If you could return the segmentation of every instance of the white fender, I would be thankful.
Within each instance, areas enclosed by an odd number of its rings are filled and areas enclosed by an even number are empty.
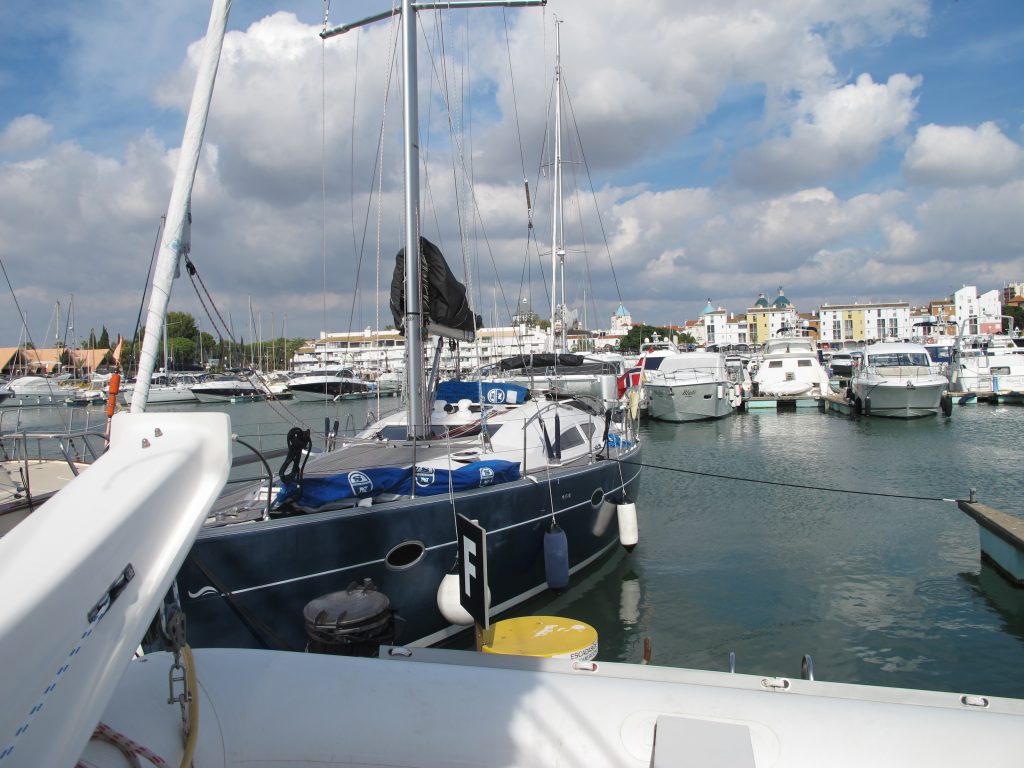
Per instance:
[[[472,617],[460,604],[459,579],[458,573],[448,573],[443,578],[437,590],[437,606],[444,619],[453,625],[467,626],[475,623]],[[489,587],[485,591],[485,600],[489,612],[491,601],[491,595]]]
[[[631,551],[638,544],[638,527],[636,507],[634,503],[630,503],[617,504],[617,517],[618,521],[620,542],[627,551]]]

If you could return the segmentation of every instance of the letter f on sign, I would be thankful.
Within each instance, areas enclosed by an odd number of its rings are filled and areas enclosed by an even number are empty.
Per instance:
[[[471,579],[477,579],[477,573],[476,567],[472,559],[475,559],[477,552],[475,544],[469,537],[463,536],[463,542],[464,550],[466,554],[463,565],[464,581],[464,591],[467,596],[471,595]]]

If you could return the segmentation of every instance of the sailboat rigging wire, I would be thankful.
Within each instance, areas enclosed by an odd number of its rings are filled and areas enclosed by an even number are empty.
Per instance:
[[[581,160],[586,173],[592,196],[594,200],[595,208],[606,252],[608,256],[609,264],[618,299],[621,303],[621,293],[612,259],[607,236],[597,199],[589,167],[580,137],[570,96],[566,86],[565,92],[570,118],[576,134]]]
[[[470,208],[474,214],[474,225],[479,225],[486,252],[490,258],[495,276],[499,274],[496,260],[489,240],[479,204],[474,187],[470,184],[468,193]],[[458,158],[458,164],[464,176],[468,178],[470,174],[465,161],[465,151],[454,130],[454,122],[449,92],[444,88],[443,93],[450,133],[456,151],[454,157]],[[447,82],[447,78],[438,73],[438,67],[433,50],[425,39],[433,73],[439,82]],[[499,279],[498,284],[506,310],[510,307],[503,285]],[[460,218],[460,238],[463,234],[461,216]]]
[[[326,39],[321,36],[321,165],[322,243],[321,264],[322,270],[322,326],[325,336],[327,332],[327,277],[326,273],[327,251],[327,204],[326,179]],[[329,0],[324,0],[324,9],[323,32],[328,29]]]
[[[521,165],[522,172],[526,189],[527,206],[530,210],[530,200],[528,183],[526,179],[525,158],[522,136],[519,118],[517,97],[512,60],[507,19],[507,10],[503,8],[502,13],[505,37],[506,51],[509,68],[510,83],[514,115],[514,120],[516,128]]]
[[[618,459],[609,459],[622,464],[630,464],[642,467],[646,469],[655,469],[716,479],[732,480],[767,485],[845,494],[911,500],[947,502],[954,503],[969,500],[955,498],[924,496],[902,494],[873,491],[863,491],[802,484],[742,477],[684,469],[680,468],[633,461],[626,461]]]
[[[22,321],[27,344],[31,344],[33,348],[36,348],[25,320],[26,316],[23,312],[21,308],[11,282],[4,265],[2,259],[0,259],[0,269],[3,273],[17,310]],[[63,411],[59,411],[58,416],[66,432],[70,433],[73,425],[74,414],[73,411],[69,418]],[[27,487],[28,484],[23,477],[23,485]],[[39,360],[37,352],[37,361]]]
[[[228,338],[233,344],[237,343],[216,305],[191,259],[186,254],[184,258],[186,270],[198,298],[214,330],[217,331],[219,340],[223,341],[223,335],[226,334]],[[306,425],[303,420],[277,399],[267,401],[271,408],[278,411],[283,419],[297,425]],[[246,379],[257,388],[266,391],[268,387],[257,377],[250,377],[248,373],[243,373]],[[225,332],[222,334],[206,305],[207,299]]]
[[[146,281],[139,306],[139,310],[130,348],[130,360],[134,364],[137,358],[135,348],[136,343],[141,343],[139,336],[141,325],[141,316],[143,312],[154,266],[158,252],[166,219],[166,215],[162,215],[159,222],[151,254],[151,259],[146,276]],[[123,366],[126,375],[129,373],[128,366]]]
[[[22,309],[18,300],[12,284],[4,266],[2,257],[0,257],[0,271],[2,271],[19,316],[23,324],[27,342],[35,346],[25,320],[26,316]]]
[[[373,181],[377,180],[378,188],[377,197],[378,205],[376,225],[376,304],[377,326],[379,331],[379,309],[381,246],[381,229],[383,186],[383,160],[388,98],[391,86],[399,34],[400,14],[396,14],[394,5],[391,13],[380,17],[391,16],[392,21],[389,33],[388,60],[383,95],[383,103],[373,167],[371,174],[370,193],[367,197],[366,207],[363,219],[362,238],[357,242],[354,213],[355,209],[355,151],[354,147],[356,104],[356,90],[353,86],[352,127],[350,133],[350,185],[352,205],[351,210],[353,248],[356,255],[356,274],[353,282],[354,288],[347,329],[350,335],[353,327],[359,280],[365,254],[371,211],[373,207]],[[356,49],[356,64],[353,82],[358,83],[360,61],[358,35]],[[326,264],[326,197],[325,193],[324,232],[324,259]],[[377,402],[378,417],[380,413],[380,399],[378,395]],[[324,284],[324,301],[326,307],[326,278]],[[323,322],[327,334],[325,308]],[[332,35],[320,35],[324,39]],[[326,167],[326,160],[321,163]],[[325,394],[325,405],[328,400]]]

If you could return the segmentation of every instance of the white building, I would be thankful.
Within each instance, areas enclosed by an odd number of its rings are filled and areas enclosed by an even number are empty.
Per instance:
[[[957,323],[965,335],[1001,333],[1003,328],[1001,316],[1002,312],[1002,291],[994,289],[978,296],[976,286],[964,286],[953,295]]]
[[[621,302],[611,317],[610,329],[606,335],[609,336],[625,336],[633,326],[632,316]]]
[[[704,330],[704,337],[706,346],[714,345],[718,347],[724,347],[748,343],[749,335],[747,317],[738,318],[734,315],[729,313],[721,306],[715,307],[709,298],[707,304],[701,313],[700,320]]]
[[[296,352],[293,358],[293,365],[298,371],[324,366],[343,366],[372,377],[382,373],[405,370],[406,340],[394,329],[375,331],[369,327],[359,332],[322,333],[318,339],[310,341]],[[513,327],[479,328],[474,343],[460,343],[457,348],[457,358],[446,342],[442,348],[440,367],[447,372],[457,370],[468,371],[480,365],[489,364],[510,356],[543,352],[548,338],[546,332],[534,326],[525,324]],[[425,358],[432,364],[435,340],[425,347]]]
[[[905,302],[893,302],[865,303],[855,302],[851,304],[822,305],[819,309],[819,340],[823,342],[869,341],[874,340],[910,338],[916,334],[911,317],[911,306]]]

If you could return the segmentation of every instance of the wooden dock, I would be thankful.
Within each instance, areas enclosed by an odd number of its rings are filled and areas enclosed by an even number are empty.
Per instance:
[[[819,404],[820,409],[827,413],[836,413],[848,416],[856,416],[856,411],[854,405],[843,396],[834,392],[830,392],[820,399]]]
[[[1007,580],[1018,586],[1024,586],[1024,519],[1013,516],[977,502],[960,500],[958,507],[978,523],[981,552],[981,557],[991,563]]]

